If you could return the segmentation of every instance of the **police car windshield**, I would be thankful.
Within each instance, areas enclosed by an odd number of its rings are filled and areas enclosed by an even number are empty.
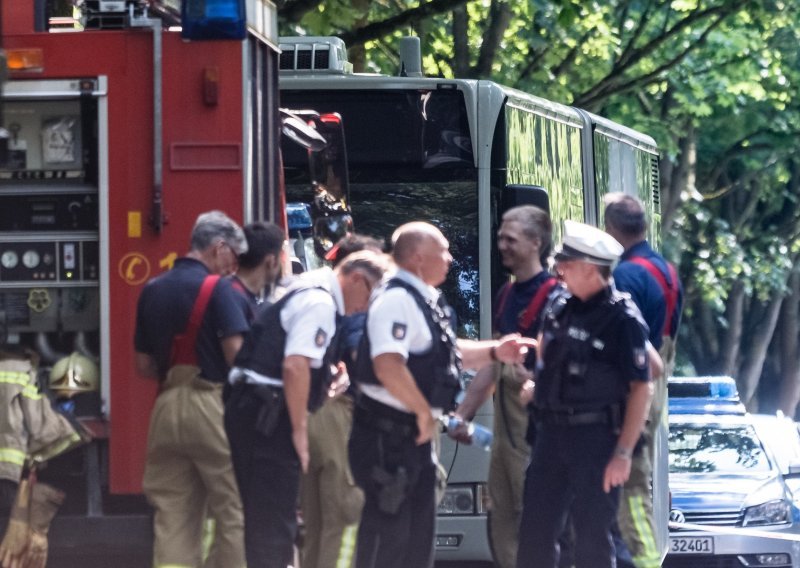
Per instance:
[[[671,424],[669,435],[669,473],[689,473],[712,472],[734,474],[742,474],[758,472],[768,472],[771,468],[770,463],[752,427],[745,425],[728,426],[709,424]]]

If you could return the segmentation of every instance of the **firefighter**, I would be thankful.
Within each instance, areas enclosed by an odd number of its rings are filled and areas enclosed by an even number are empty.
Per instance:
[[[683,299],[682,287],[675,268],[650,247],[646,239],[647,221],[643,205],[637,197],[620,193],[610,193],[605,196],[605,230],[623,245],[624,251],[613,275],[617,289],[628,293],[639,308],[650,330],[649,341],[659,352],[666,370],[661,377],[654,377],[654,395],[643,439],[643,447],[633,457],[630,477],[623,487],[619,516],[620,531],[633,563],[638,568],[655,568],[661,565],[661,552],[656,546],[651,485],[654,456],[653,443],[656,429],[666,420],[664,412],[667,393],[667,379],[671,374],[675,357],[675,342],[679,326]]]
[[[141,375],[159,380],[159,393],[150,418],[143,489],[154,510],[154,567],[201,566],[221,568],[240,568],[245,565],[243,542],[243,517],[223,421],[222,388],[233,360],[249,327],[244,314],[237,304],[237,296],[229,279],[219,277],[231,274],[237,266],[237,257],[247,249],[242,228],[222,212],[212,211],[200,215],[193,227],[188,255],[176,261],[172,269],[148,282],[142,291],[137,308],[135,343],[137,369]],[[206,514],[215,521],[214,539],[207,560],[202,561],[202,532]]]
[[[36,482],[35,469],[42,463],[87,441],[88,437],[82,430],[53,409],[49,398],[39,390],[37,380],[38,357],[33,352],[3,349],[0,353],[0,465],[0,519],[3,538],[0,548],[0,565],[4,568],[11,566],[24,566],[30,568],[45,568],[48,550],[47,533],[51,521],[65,497],[62,492],[43,483]],[[84,380],[79,368],[74,368],[71,382],[97,388],[96,375]]]
[[[380,282],[389,263],[384,255],[369,251],[362,251],[349,255],[336,269],[322,268],[305,274],[291,285],[282,298],[260,312],[237,358],[229,379],[233,386],[225,411],[225,426],[231,446],[236,477],[244,506],[246,555],[248,568],[286,568],[292,561],[297,524],[296,511],[301,473],[308,472],[309,462],[308,413],[319,408],[328,393],[332,374],[331,365],[340,362],[337,332],[341,316],[365,309],[373,288]]]
[[[611,531],[617,512],[620,488],[630,474],[631,458],[644,426],[652,393],[649,377],[647,329],[636,306],[625,296],[616,291],[610,278],[612,266],[622,252],[622,246],[607,233],[583,223],[564,221],[564,243],[556,255],[557,269],[566,286],[564,293],[554,295],[546,308],[540,339],[533,397],[536,435],[525,483],[523,512],[519,531],[518,568],[556,568],[558,561],[558,541],[570,511],[575,533],[575,568],[596,568],[615,566],[615,554]]]
[[[454,408],[454,399],[459,390],[461,365],[475,369],[498,359],[512,364],[521,362],[533,341],[514,335],[495,341],[456,340],[451,321],[452,311],[436,288],[444,282],[452,260],[448,242],[437,228],[427,223],[413,222],[399,227],[392,236],[393,256],[399,270],[369,305],[366,330],[357,356],[355,379],[359,389],[349,446],[349,458],[354,478],[366,495],[357,541],[356,566],[387,568],[411,566],[421,568],[432,566],[436,508],[437,459],[430,442],[437,431],[438,417]]]
[[[530,352],[523,366],[495,364],[481,370],[470,383],[456,414],[470,420],[494,389],[494,435],[489,469],[488,488],[490,500],[489,531],[492,552],[496,565],[501,568],[513,568],[516,564],[517,538],[521,513],[525,471],[530,457],[530,447],[526,439],[528,430],[528,411],[520,396],[522,386],[531,376],[536,353]],[[499,290],[495,304],[494,329],[496,336],[517,332],[528,337],[535,337],[538,333],[540,315],[550,292],[557,281],[543,266],[550,254],[552,225],[546,211],[531,205],[524,205],[509,209],[503,216],[496,240],[504,267],[511,271],[513,279]],[[452,436],[459,439],[457,430]]]
[[[341,383],[318,411],[308,417],[309,464],[307,473],[302,476],[300,493],[304,527],[302,557],[302,568],[349,568],[354,561],[355,542],[363,501],[363,493],[354,483],[347,456],[347,443],[352,425],[354,390],[348,380]],[[340,325],[341,356],[349,373],[362,332],[366,313],[362,311],[344,316]],[[383,249],[381,241],[365,235],[350,234],[341,239],[325,256],[335,268],[349,255],[360,250],[370,250],[379,254]]]
[[[259,307],[282,275],[282,267],[281,256],[285,241],[284,230],[272,223],[257,222],[246,225],[243,229],[247,243],[247,250],[239,255],[237,272],[231,277],[234,290],[245,300],[242,304],[249,323],[254,320]]]

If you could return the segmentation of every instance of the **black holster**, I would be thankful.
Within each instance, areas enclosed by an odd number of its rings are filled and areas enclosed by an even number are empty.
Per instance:
[[[374,465],[372,472],[372,479],[379,486],[378,497],[378,508],[383,512],[389,514],[396,514],[405,500],[408,494],[411,485],[409,477],[405,467],[398,467],[394,473],[391,473],[379,465]]]
[[[283,389],[278,388],[266,385],[254,385],[249,387],[251,389],[253,396],[261,402],[255,425],[255,430],[264,436],[271,436],[275,430],[285,406]]]

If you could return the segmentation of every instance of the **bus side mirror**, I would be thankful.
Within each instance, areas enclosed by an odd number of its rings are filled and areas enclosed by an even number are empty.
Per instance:
[[[326,147],[327,143],[326,139],[315,129],[310,126],[303,120],[295,114],[282,108],[280,111],[281,119],[281,133],[302,147],[313,152],[318,152],[322,150]]]
[[[549,214],[549,197],[547,191],[544,187],[533,185],[510,184],[505,186],[501,199],[501,210],[504,212],[509,209],[521,205],[535,205]]]
[[[2,94],[7,78],[8,73],[6,53],[0,49],[0,168],[6,168],[8,161],[8,150],[10,135],[8,131],[4,126],[4,106],[2,102],[3,94]]]

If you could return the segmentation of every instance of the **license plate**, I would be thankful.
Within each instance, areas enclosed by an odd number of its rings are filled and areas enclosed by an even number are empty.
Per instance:
[[[713,537],[670,537],[669,553],[674,554],[713,554],[714,550],[714,546]]]

